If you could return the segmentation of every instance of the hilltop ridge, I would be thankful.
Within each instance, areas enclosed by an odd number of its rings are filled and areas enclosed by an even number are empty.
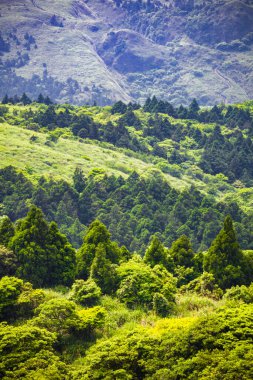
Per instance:
[[[134,100],[143,101],[149,95],[156,95],[175,104],[189,104],[192,98],[199,98],[200,104],[231,103],[246,100],[253,97],[252,51],[253,45],[253,4],[249,1],[222,1],[180,0],[172,1],[78,0],[51,1],[45,0],[25,0],[21,3],[15,0],[1,2],[0,7],[1,38],[0,42],[1,66],[0,96],[19,94],[25,91],[32,97],[38,96],[41,91],[60,103],[67,102],[81,105],[86,103],[103,105],[110,104],[117,100],[129,101]]]

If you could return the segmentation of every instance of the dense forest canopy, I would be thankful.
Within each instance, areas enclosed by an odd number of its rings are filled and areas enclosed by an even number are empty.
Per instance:
[[[148,98],[143,106],[118,102],[111,107],[57,105],[42,96],[35,103],[25,95],[11,99],[5,96],[0,107],[2,135],[9,143],[0,167],[0,376],[4,379],[176,379],[252,379],[252,363],[253,241],[252,231],[253,213],[248,204],[252,202],[252,162],[253,158],[252,135],[252,101],[242,105],[220,106],[202,109],[194,99],[188,107],[175,107],[154,97]],[[114,164],[113,171],[93,165],[100,157],[91,157],[93,149],[98,155],[120,157],[123,163]],[[61,162],[60,145],[71,161],[79,159],[70,166]],[[58,165],[62,168],[57,177],[47,172]],[[30,162],[18,161],[20,151]],[[136,170],[126,165],[127,159],[136,164]],[[85,142],[89,147],[89,156],[84,155]],[[19,132],[26,138],[18,141]],[[47,162],[46,171],[42,163],[43,159]]]

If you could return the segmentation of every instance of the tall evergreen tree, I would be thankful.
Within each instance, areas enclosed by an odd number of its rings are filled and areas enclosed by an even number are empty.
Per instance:
[[[23,94],[20,100],[24,105],[27,105],[32,103],[31,99],[28,97],[26,93],[23,93]]]
[[[95,257],[97,247],[100,246],[100,250],[103,248],[105,251],[105,256],[111,263],[118,264],[121,258],[121,250],[118,245],[110,240],[110,234],[105,225],[96,219],[89,227],[87,232],[84,238],[84,242],[82,246],[77,253],[77,271],[78,277],[85,279],[89,278],[92,263]]]
[[[243,274],[244,262],[243,255],[236,237],[232,219],[229,214],[225,219],[224,226],[214,240],[206,255],[204,259],[204,270],[213,274],[214,275],[219,286],[223,289],[225,289],[238,284],[242,284],[244,281],[244,272]]]
[[[168,263],[167,256],[167,254],[165,248],[157,236],[153,236],[151,243],[147,249],[145,253],[144,260],[144,262],[148,264],[152,267],[153,267],[158,264],[163,264],[166,268]]]
[[[2,102],[2,104],[8,104],[9,103],[9,99],[7,94],[3,97]]]
[[[7,247],[11,239],[14,235],[14,227],[9,217],[7,216],[3,216],[0,220],[0,245],[5,245],[3,246]]]
[[[58,284],[69,285],[72,281],[74,277],[75,251],[68,242],[65,236],[59,233],[57,226],[53,223],[49,226],[44,218],[42,211],[38,207],[32,206],[26,217],[21,222],[10,244],[19,261],[19,266],[17,272],[19,276],[31,282],[36,286],[53,286]]]
[[[175,264],[175,265],[182,266],[187,267],[185,268],[193,267],[194,263],[193,259],[194,257],[194,253],[189,238],[185,235],[180,236],[175,242],[172,243],[172,247],[170,248],[169,253],[173,259]]]
[[[37,100],[38,103],[44,103],[45,101],[45,99],[41,93],[40,93]]]
[[[81,168],[76,167],[73,177],[74,187],[78,193],[81,193],[84,189],[86,183],[85,178],[83,172]]]
[[[101,243],[99,243],[96,249],[95,254],[91,267],[90,276],[97,284],[101,289],[104,294],[110,294],[116,291],[117,279],[115,265],[107,258],[106,253],[106,247]]]

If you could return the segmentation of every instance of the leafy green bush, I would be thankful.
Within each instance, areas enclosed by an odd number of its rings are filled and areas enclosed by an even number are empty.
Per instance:
[[[97,343],[89,349],[79,368],[72,373],[74,379],[82,380],[90,378],[97,379],[157,379],[187,379],[191,380],[200,379],[216,380],[220,379],[229,380],[248,380],[252,379],[253,337],[253,320],[252,315],[253,309],[252,305],[243,305],[233,308],[222,308],[211,314],[186,323],[179,321],[179,325],[173,328],[175,321],[159,331],[156,327],[140,327],[130,331],[124,330],[111,338]]]
[[[93,279],[88,279],[87,281],[81,280],[76,280],[72,286],[70,294],[70,299],[84,306],[92,306],[96,305],[99,301],[101,296],[101,290],[97,285]]]
[[[170,273],[162,266],[157,265],[153,268],[145,264],[141,259],[134,258],[120,265],[117,269],[117,273],[119,277],[120,284],[117,293],[118,298],[124,302],[130,307],[141,306],[151,310],[153,306],[153,298],[155,293],[161,293],[167,300],[169,302],[173,303],[174,301],[176,287],[175,286],[176,281]]]
[[[37,316],[31,322],[32,324],[46,329],[57,334],[59,341],[65,336],[73,334],[75,335],[89,333],[95,328],[103,324],[105,316],[105,310],[101,307],[97,307],[86,309],[78,309],[77,305],[72,301],[61,298],[57,299],[52,299],[40,305],[36,310]]]
[[[162,317],[164,317],[172,313],[172,310],[173,312],[175,308],[175,304],[171,302],[168,301],[163,295],[159,293],[155,293],[153,297],[153,309],[156,314]]]
[[[245,286],[246,285],[232,287],[229,289],[227,289],[224,295],[224,299],[227,300],[233,300],[240,301],[240,300],[246,303],[253,303],[253,282],[249,287]]]
[[[12,251],[4,246],[0,245],[0,277],[7,276],[14,276],[17,268],[17,264],[18,264],[17,258],[13,251]]]
[[[188,292],[197,294],[215,299],[220,299],[222,296],[223,292],[218,286],[215,279],[213,274],[206,272],[203,273],[203,274],[190,282],[188,284],[181,287],[180,290],[181,293],[188,293]]]
[[[25,324],[21,326],[12,326],[2,323],[0,326],[0,377],[5,380],[13,378],[18,379],[37,379],[41,378],[58,380],[67,378],[67,368],[65,364],[61,362],[54,352],[53,347],[56,341],[56,335],[44,329],[43,329]]]
[[[22,291],[23,281],[15,277],[10,277],[4,276],[0,281],[0,321],[3,320],[7,320],[11,319],[15,317],[16,306],[18,298]]]

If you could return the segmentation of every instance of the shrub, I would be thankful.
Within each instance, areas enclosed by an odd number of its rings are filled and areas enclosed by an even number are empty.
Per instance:
[[[97,285],[93,279],[89,279],[85,281],[81,279],[75,281],[72,287],[70,295],[70,299],[84,306],[91,306],[95,305],[99,302],[101,295],[101,290],[98,285]]]

